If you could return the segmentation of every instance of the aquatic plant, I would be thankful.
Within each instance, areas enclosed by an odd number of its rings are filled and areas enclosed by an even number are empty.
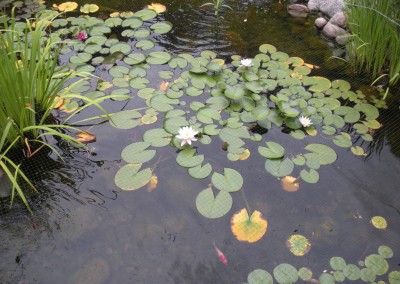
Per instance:
[[[209,2],[202,5],[199,7],[212,6],[213,6],[214,11],[214,15],[217,16],[218,16],[219,12],[220,12],[221,8],[227,8],[231,10],[233,10],[229,5],[223,4],[224,0],[213,0],[213,2]]]
[[[192,129],[194,128],[186,126],[184,127],[183,127],[178,130],[179,133],[180,134],[175,137],[182,140],[181,145],[182,146],[184,146],[186,144],[191,145],[192,140],[193,141],[197,141],[197,138],[196,140],[195,135],[199,132]]]
[[[346,2],[348,18],[348,25],[352,35],[351,40],[346,44],[351,61],[351,63],[358,72],[365,71],[372,74],[372,78],[377,78],[374,83],[378,82],[382,78],[388,76],[388,85],[393,86],[399,82],[400,78],[400,21],[399,23],[400,10],[399,6],[395,4],[393,0],[385,1],[361,0],[350,0]]]

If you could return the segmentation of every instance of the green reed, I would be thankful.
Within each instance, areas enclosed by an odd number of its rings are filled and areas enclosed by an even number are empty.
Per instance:
[[[350,0],[346,3],[348,18],[348,25],[352,35],[352,40],[347,45],[351,61],[356,70],[369,72],[375,78],[379,78],[375,81],[385,76],[388,76],[389,85],[393,86],[399,82],[400,78],[400,23],[399,19],[400,13],[400,4],[398,0],[388,0],[384,1],[368,0]]]
[[[214,15],[217,16],[218,16],[219,12],[222,7],[227,8],[231,10],[234,10],[228,5],[222,3],[225,1],[221,0],[213,0],[213,2],[209,2],[202,5],[201,6],[201,7],[208,6],[213,6],[214,10]]]

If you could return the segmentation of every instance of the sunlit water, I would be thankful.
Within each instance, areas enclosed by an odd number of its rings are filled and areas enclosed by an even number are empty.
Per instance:
[[[333,147],[337,151],[338,159],[334,164],[320,168],[320,180],[316,185],[301,183],[299,191],[291,193],[282,190],[278,180],[264,171],[264,159],[257,155],[258,144],[249,144],[252,155],[247,161],[229,162],[221,148],[221,142],[214,138],[212,145],[202,146],[207,153],[205,162],[211,161],[215,171],[222,172],[224,167],[234,167],[244,176],[244,190],[233,194],[234,205],[229,214],[219,219],[206,219],[197,212],[195,201],[198,192],[208,186],[210,179],[196,180],[189,176],[186,169],[175,164],[176,149],[166,147],[157,149],[158,162],[154,171],[158,178],[158,187],[151,191],[145,188],[132,192],[123,192],[114,185],[114,175],[123,164],[120,155],[122,149],[131,142],[140,141],[142,133],[155,125],[125,131],[112,128],[106,123],[93,127],[98,142],[89,144],[93,153],[73,152],[65,155],[66,163],[56,162],[57,157],[44,155],[34,171],[47,164],[45,172],[37,175],[43,192],[34,202],[35,215],[30,217],[19,203],[15,204],[13,209],[7,212],[4,205],[0,223],[0,283],[245,283],[249,272],[260,267],[270,272],[280,263],[289,263],[298,268],[305,266],[311,269],[317,277],[324,270],[330,270],[329,259],[333,256],[340,256],[355,264],[377,250],[381,244],[393,248],[395,258],[389,259],[390,271],[398,269],[400,253],[400,202],[398,185],[400,173],[398,134],[398,108],[393,108],[382,114],[384,126],[370,145],[363,145],[370,150],[367,157],[357,157],[348,150],[335,147],[331,141],[320,138],[321,142]],[[287,16],[285,5],[267,4],[262,1],[231,1],[233,12],[226,10],[221,13],[224,19],[216,19],[210,9],[200,8],[202,1],[171,1],[165,2],[168,8],[165,18],[174,24],[174,30],[169,34],[155,39],[165,49],[171,52],[197,54],[206,49],[213,50],[225,59],[234,54],[253,57],[261,43],[269,43],[290,55],[302,57],[307,62],[322,67],[314,73],[334,79],[351,79],[356,86],[364,83],[340,62],[330,58],[333,52],[312,26],[313,18],[299,21]],[[230,215],[246,206],[246,199],[251,210],[261,210],[269,224],[266,235],[254,245],[236,241],[230,230]],[[265,140],[279,142],[290,152],[296,153],[314,139],[296,140],[275,127],[264,135]],[[312,246],[309,253],[302,257],[293,256],[285,246],[286,238],[295,233],[307,236]],[[105,11],[141,9],[148,2],[140,1],[98,1]],[[377,230],[370,223],[370,218],[377,215],[384,216],[388,222],[387,230]],[[138,107],[138,102],[132,100],[126,106],[120,102],[110,102],[107,108],[114,111]],[[221,265],[212,245],[214,241],[228,258],[228,266]],[[162,82],[154,76],[154,87]]]

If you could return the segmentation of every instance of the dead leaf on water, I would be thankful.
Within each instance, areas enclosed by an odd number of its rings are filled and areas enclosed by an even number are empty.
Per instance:
[[[289,237],[286,243],[287,248],[289,249],[291,253],[297,256],[303,256],[309,252],[311,248],[311,244],[307,238],[302,235],[298,234]]]
[[[156,122],[157,120],[157,115],[151,115],[150,113],[146,113],[148,114],[143,115],[141,119],[141,123],[145,125],[148,125]]]
[[[246,160],[250,157],[250,153],[249,149],[245,149],[239,156],[239,160]]]
[[[256,242],[262,238],[266,232],[268,225],[267,220],[263,218],[262,213],[256,210],[252,214],[250,218],[247,211],[244,207],[243,209],[234,214],[231,220],[231,229],[233,234],[239,241],[252,243]]]
[[[287,176],[281,179],[281,181],[282,189],[289,192],[296,192],[299,188],[300,183],[295,181],[298,179],[292,176]]]
[[[77,140],[83,143],[89,143],[94,142],[96,141],[96,137],[93,133],[86,131],[81,131],[75,134],[75,135],[77,138]]]
[[[57,6],[58,5],[54,4],[53,7],[57,8],[60,12],[61,11],[67,12],[75,10],[78,6],[79,5],[75,2],[65,2]]]
[[[162,4],[158,3],[152,3],[146,7],[149,9],[152,9],[153,10],[158,14],[162,13],[166,11],[166,6]]]
[[[161,91],[166,91],[168,87],[169,83],[170,82],[164,81],[160,84],[159,89]]]
[[[150,192],[151,192],[157,187],[158,183],[158,177],[156,175],[152,175],[150,181],[147,186],[147,191]]]
[[[382,230],[387,228],[387,222],[385,218],[380,216],[375,216],[371,218],[371,221],[370,221],[373,226],[378,229],[382,229]]]
[[[319,69],[320,67],[316,65],[305,63],[304,62],[304,66],[305,66],[311,69]]]

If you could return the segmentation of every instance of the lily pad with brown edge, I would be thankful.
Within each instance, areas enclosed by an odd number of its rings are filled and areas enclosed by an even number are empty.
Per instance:
[[[166,11],[166,6],[162,4],[158,3],[152,3],[146,7],[149,9],[152,9],[153,10],[158,14],[162,13]]]
[[[223,216],[229,212],[232,206],[233,202],[231,195],[227,192],[223,191],[219,191],[215,197],[213,191],[210,187],[205,189],[199,193],[196,199],[196,207],[200,214],[208,218],[219,218]]]
[[[136,190],[146,185],[151,180],[152,172],[150,168],[147,168],[143,170],[139,171],[142,165],[143,164],[127,164],[118,170],[115,176],[114,180],[116,185],[123,190],[129,191],[132,190]]]
[[[303,256],[309,252],[311,248],[311,244],[309,240],[305,237],[304,236],[299,234],[294,234],[296,235],[292,235],[287,239],[286,243],[286,246],[290,251],[293,254],[297,256]]]
[[[378,229],[386,229],[387,227],[387,222],[385,218],[380,216],[373,216],[370,221],[373,226]]]
[[[296,177],[290,176],[286,176],[281,179],[281,185],[283,190],[290,192],[295,192],[299,189],[300,183],[298,182]]]
[[[242,188],[243,184],[243,179],[240,173],[233,169],[229,168],[224,168],[224,174],[221,174],[217,172],[214,172],[211,178],[212,184],[217,188],[220,190],[229,192],[233,192],[238,191]]]
[[[75,134],[75,135],[77,138],[77,140],[83,143],[91,143],[96,141],[96,137],[93,133],[86,131],[80,131]]]
[[[231,229],[233,234],[239,241],[253,243],[259,241],[263,237],[267,230],[268,224],[267,220],[263,218],[262,213],[256,210],[252,214],[249,218],[247,210],[243,208],[232,216],[231,221]]]

